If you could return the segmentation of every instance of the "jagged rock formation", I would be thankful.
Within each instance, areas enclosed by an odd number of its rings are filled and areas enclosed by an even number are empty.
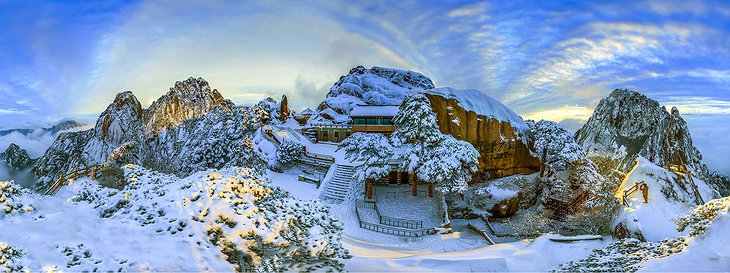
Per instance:
[[[590,157],[595,157],[604,162],[623,172],[628,172],[634,165],[634,161],[638,156],[642,156],[661,166],[667,167],[675,165],[685,166],[689,172],[711,183],[715,189],[724,195],[728,195],[728,186],[717,180],[713,180],[709,171],[703,163],[701,154],[692,143],[692,138],[685,122],[680,115],[678,109],[674,108],[668,111],[656,101],[634,91],[616,89],[609,96],[601,101],[586,124],[576,132],[575,137],[578,142],[586,151]]]
[[[230,100],[226,100],[216,89],[211,90],[209,83],[202,78],[195,78],[191,77],[186,80],[176,82],[174,86],[170,88],[168,92],[153,103],[149,108],[144,111],[143,120],[147,133],[155,134],[172,127],[176,126],[189,119],[203,116],[216,107],[221,107],[230,110],[233,104]]]
[[[143,109],[135,96],[129,91],[118,94],[115,99],[99,117],[93,129],[79,132],[62,133],[36,164],[31,172],[40,178],[35,188],[44,189],[54,180],[56,175],[67,172],[74,168],[109,162],[120,164],[133,163],[140,163],[152,169],[183,175],[199,170],[235,165],[250,158],[246,153],[247,138],[260,124],[271,121],[271,110],[278,104],[270,98],[252,107],[235,106],[231,101],[223,98],[217,90],[212,90],[203,78],[190,78],[185,81],[179,82],[147,109]]]
[[[390,68],[374,67],[367,69],[361,66],[356,66],[346,75],[341,77],[332,87],[317,109],[317,113],[311,117],[310,121],[322,122],[327,121],[339,123],[349,122],[348,114],[358,104],[378,104],[399,105],[410,90],[423,90],[435,87],[431,79],[417,72]]]
[[[144,142],[144,134],[142,122],[142,108],[140,103],[130,90],[117,94],[116,98],[99,117],[93,130],[93,135],[90,141],[86,146],[84,152],[85,156],[95,162],[104,162],[110,153],[125,143],[130,142]]]
[[[480,153],[479,162],[479,172],[483,177],[492,179],[519,174],[528,174],[535,173],[540,167],[540,160],[533,155],[531,138],[527,135],[528,126],[522,119],[508,108],[497,101],[477,90],[458,90],[447,88],[439,88],[424,91],[429,100],[432,108],[436,115],[439,128],[442,133],[453,135],[456,139],[466,141],[473,145]]]
[[[19,146],[13,143],[11,143],[6,150],[2,153],[0,153],[0,158],[2,158],[4,163],[12,170],[19,170],[24,169],[31,165],[33,161],[30,157],[26,150],[23,149]]]
[[[286,95],[283,95],[281,101],[280,100],[279,115],[278,120],[283,123],[288,119],[291,113],[291,112],[288,106],[288,99]]]

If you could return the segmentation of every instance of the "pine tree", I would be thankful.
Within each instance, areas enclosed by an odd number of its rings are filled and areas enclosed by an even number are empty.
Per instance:
[[[380,179],[388,175],[392,168],[388,163],[395,155],[394,149],[389,140],[384,135],[375,133],[364,133],[358,132],[345,139],[340,145],[338,149],[344,149],[347,159],[365,162],[356,168],[355,176],[357,181],[374,180]]]
[[[277,148],[277,163],[282,166],[286,166],[297,160],[301,155],[304,149],[304,147],[301,143],[293,141],[287,138],[285,138],[281,145]]]

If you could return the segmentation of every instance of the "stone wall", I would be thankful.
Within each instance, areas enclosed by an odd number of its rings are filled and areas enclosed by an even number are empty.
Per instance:
[[[508,122],[501,121],[463,109],[455,99],[447,99],[439,95],[425,94],[431,102],[431,106],[436,115],[438,124],[442,133],[449,134],[460,140],[466,141],[472,144],[480,153],[478,172],[474,182],[478,182],[483,178],[493,179],[518,174],[531,174],[540,170],[540,161],[530,153],[531,148],[526,140],[527,136],[518,136],[519,132]]]

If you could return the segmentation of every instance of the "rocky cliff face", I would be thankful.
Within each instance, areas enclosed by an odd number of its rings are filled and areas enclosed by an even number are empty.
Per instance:
[[[246,151],[247,136],[262,124],[271,120],[271,108],[269,103],[263,102],[251,107],[236,106],[230,101],[225,99],[215,90],[211,90],[206,80],[190,78],[185,81],[176,83],[170,91],[152,104],[149,109],[143,109],[135,96],[130,91],[119,93],[115,99],[99,117],[94,128],[82,132],[62,133],[35,165],[32,171],[39,179],[36,188],[44,189],[55,179],[57,174],[68,172],[74,168],[109,162],[118,164],[135,163],[142,164],[152,169],[183,175],[196,171],[209,168],[218,168],[239,162],[247,158]]]
[[[398,105],[402,102],[404,97],[412,90],[423,90],[435,87],[431,79],[419,73],[411,71],[397,69],[378,67],[374,67],[367,69],[361,66],[359,66],[350,70],[348,74],[341,77],[331,88],[326,97],[322,102],[317,109],[318,113],[312,116],[309,120],[316,121],[323,118],[319,113],[327,113],[326,119],[341,123],[348,122],[350,118],[346,117],[357,104],[381,104]]]
[[[19,146],[13,143],[11,143],[8,147],[4,153],[0,153],[0,157],[9,168],[13,170],[19,170],[24,169],[31,165],[33,161],[30,157],[26,150],[23,149]]]
[[[202,78],[195,78],[191,77],[186,80],[176,82],[174,86],[170,88],[168,92],[153,103],[149,108],[144,111],[143,123],[145,124],[146,133],[151,134],[155,134],[172,127],[176,126],[189,119],[203,116],[210,112],[214,107],[221,107],[230,110],[233,104],[230,100],[226,100],[216,89],[211,90],[207,81]]]
[[[483,174],[485,178],[498,178],[518,174],[528,174],[535,173],[540,167],[540,160],[532,154],[531,138],[527,135],[528,128],[524,121],[505,106],[477,90],[457,90],[445,88],[426,90],[425,95],[429,100],[437,118],[437,122],[442,133],[452,135],[457,139],[466,141],[473,145],[480,153],[479,162],[479,173]]]
[[[603,161],[607,161],[620,171],[627,172],[632,169],[638,156],[643,156],[658,165],[666,167],[673,166],[685,166],[689,172],[707,181],[723,194],[728,194],[728,186],[718,181],[713,181],[707,168],[702,162],[702,156],[692,142],[692,138],[685,122],[680,115],[678,110],[674,108],[668,111],[656,101],[634,91],[617,89],[599,103],[594,113],[583,127],[576,132],[575,137],[578,142],[586,151],[589,156],[598,158]]]

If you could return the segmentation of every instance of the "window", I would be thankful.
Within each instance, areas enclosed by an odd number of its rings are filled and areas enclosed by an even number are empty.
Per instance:
[[[366,123],[365,118],[354,118],[353,121],[354,124],[357,125],[364,125]]]
[[[369,125],[377,125],[377,120],[374,118],[367,118],[366,120],[366,124]]]
[[[324,130],[325,131],[322,131],[323,138],[327,138],[328,136],[328,131]]]
[[[337,138],[341,137],[340,136],[340,135],[339,131],[335,131],[334,133],[334,137]]]

